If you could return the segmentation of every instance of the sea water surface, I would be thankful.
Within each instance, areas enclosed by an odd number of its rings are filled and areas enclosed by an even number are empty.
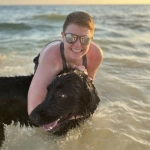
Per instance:
[[[6,130],[5,134],[6,138],[2,150],[72,150],[149,150],[150,148],[150,5],[115,5],[111,6],[107,5],[83,6],[72,5],[52,6],[0,6],[0,52],[1,56],[0,61],[0,76],[4,76],[27,75],[33,73],[33,59],[42,49],[48,42],[57,39],[61,39],[62,25],[67,14],[73,11],[79,10],[85,11],[91,14],[95,21],[95,35],[93,40],[102,48],[104,55],[104,60],[98,71],[94,82],[100,96],[101,102],[92,118],[88,120],[80,127],[69,132],[66,136],[58,137],[50,135],[41,129],[24,128],[20,130],[19,125],[17,127],[11,126],[6,126]]]

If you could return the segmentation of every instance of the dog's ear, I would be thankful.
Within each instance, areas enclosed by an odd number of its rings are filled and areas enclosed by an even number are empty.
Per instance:
[[[93,114],[97,107],[100,101],[100,99],[98,95],[98,93],[92,80],[89,79],[88,76],[85,76],[83,79],[83,83],[86,90],[86,93],[87,97],[86,98],[88,99],[87,104],[88,102],[87,107],[88,111],[92,114]]]

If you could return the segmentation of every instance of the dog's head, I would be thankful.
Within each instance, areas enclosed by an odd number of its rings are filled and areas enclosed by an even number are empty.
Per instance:
[[[50,85],[49,85],[47,94],[45,100],[33,110],[29,117],[30,117],[31,121],[38,125],[43,126],[45,130],[50,131],[55,131],[59,129],[60,125],[64,124],[70,120],[73,119],[88,117],[93,114],[98,105],[100,101],[97,92],[93,83],[84,72],[76,69],[72,69],[66,73],[62,73],[62,74],[57,76]]]

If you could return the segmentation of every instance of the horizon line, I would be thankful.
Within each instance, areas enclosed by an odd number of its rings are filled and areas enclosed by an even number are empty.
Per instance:
[[[119,4],[121,3],[111,4],[112,3],[108,4],[102,4],[98,3],[92,4],[94,3],[89,4],[91,3],[87,4],[48,4],[50,3],[46,4],[16,4],[12,3],[14,4],[0,4],[0,6],[3,6],[10,5],[8,6],[13,5],[19,5],[17,6],[21,5],[19,6],[26,5],[150,5],[150,3],[143,3],[145,4],[141,3],[129,3],[131,4],[127,3],[121,4],[123,3]]]

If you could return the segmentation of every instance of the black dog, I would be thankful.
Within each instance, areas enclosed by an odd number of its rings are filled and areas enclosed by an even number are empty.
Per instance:
[[[62,135],[68,132],[68,130],[76,127],[87,118],[91,116],[94,112],[98,105],[100,101],[97,92],[93,83],[83,72],[76,69],[72,69],[67,72],[58,75],[49,86],[47,94],[45,100],[33,110],[30,116],[28,116],[27,111],[27,95],[28,91],[33,75],[29,76],[9,77],[0,77],[0,146],[4,139],[4,124],[10,125],[13,121],[15,126],[19,122],[21,126],[25,125],[26,126],[37,126],[35,127],[42,126],[47,131],[57,135]]]

